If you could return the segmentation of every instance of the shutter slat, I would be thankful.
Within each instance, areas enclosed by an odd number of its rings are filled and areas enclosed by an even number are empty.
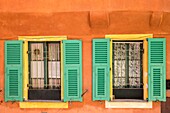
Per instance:
[[[22,49],[23,41],[6,41],[5,44],[5,101],[23,101],[22,96],[22,66],[23,68],[22,63]]]
[[[82,96],[81,98],[82,90],[82,58],[82,42],[78,40],[65,40],[63,41],[64,55],[64,101],[82,101]]]
[[[148,89],[149,89],[148,93],[149,101],[166,101],[166,42],[165,38],[151,38],[153,39],[148,39],[148,74],[149,72],[148,81],[148,85],[149,85]]]
[[[109,96],[110,87],[109,89],[110,84],[109,82],[110,76],[109,72],[111,71],[109,70],[110,64],[110,40],[108,39],[94,39],[93,42],[93,100],[108,100],[110,99]]]

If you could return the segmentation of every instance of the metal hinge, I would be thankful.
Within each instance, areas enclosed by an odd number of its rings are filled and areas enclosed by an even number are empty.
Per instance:
[[[148,38],[146,38],[146,41],[148,41]]]
[[[27,87],[30,87],[29,83],[28,85],[27,83]]]

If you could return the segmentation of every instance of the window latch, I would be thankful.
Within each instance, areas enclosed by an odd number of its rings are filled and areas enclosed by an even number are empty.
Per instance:
[[[28,84],[27,83],[27,87],[30,87],[32,85]]]
[[[13,104],[17,101],[13,100],[15,101],[12,101],[12,105]]]
[[[88,90],[87,88],[81,95],[82,98],[85,94],[86,92],[87,94]]]

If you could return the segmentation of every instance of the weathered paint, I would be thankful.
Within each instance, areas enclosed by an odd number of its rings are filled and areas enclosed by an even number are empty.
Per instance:
[[[68,39],[82,39],[83,45],[83,91],[88,88],[88,92],[83,96],[83,102],[74,102],[70,103],[68,109],[19,109],[19,103],[10,103],[12,102],[4,103],[0,103],[0,111],[3,113],[39,113],[43,112],[52,113],[60,112],[65,113],[75,112],[88,113],[94,112],[101,113],[120,113],[124,112],[129,113],[161,113],[160,102],[153,102],[153,109],[106,109],[105,106],[104,101],[100,102],[97,101],[95,102],[92,101],[92,83],[88,81],[92,81],[92,49],[92,39],[97,37],[103,38],[107,34],[142,34],[147,33],[154,34],[153,37],[166,37],[167,41],[167,68],[170,66],[170,30],[169,32],[170,26],[170,4],[169,0],[127,0],[80,0],[69,1],[67,0],[61,0],[56,2],[56,0],[39,0],[35,1],[31,0],[27,1],[25,0],[21,1],[17,0],[14,2],[11,0],[1,0],[0,3],[0,60],[1,63],[0,68],[0,89],[2,89],[2,92],[0,92],[0,100],[4,101],[4,40],[9,39],[16,40],[18,36],[26,35],[29,36],[41,36],[54,35],[52,36],[64,35],[68,36]],[[108,23],[103,15],[101,16],[96,15],[96,13],[89,13],[95,11],[108,13],[109,20],[109,24]],[[168,68],[167,71],[167,79],[170,79],[170,71]],[[106,22],[109,26],[105,26],[105,24],[100,24],[100,22],[104,23]],[[157,16],[153,16],[158,12],[162,13]],[[170,92],[167,90],[167,96],[170,96]],[[91,14],[94,18],[94,20],[89,16]],[[95,27],[89,25],[99,26]]]
[[[105,107],[108,108],[152,108],[152,102],[107,102],[106,100],[105,105]]]
[[[67,109],[20,109],[19,107],[19,103],[16,103],[16,102],[12,104],[11,102],[5,103],[1,103],[0,107],[1,111],[3,111],[2,113],[12,112],[23,113],[32,113],[43,112],[54,113],[57,111],[61,111],[64,113],[76,112],[87,113],[96,112],[103,113],[101,112],[112,113],[110,112],[119,113],[125,112],[128,113],[138,112],[143,113],[141,112],[145,111],[145,113],[160,113],[160,102],[153,102],[153,108],[151,109],[106,109],[105,107],[105,103],[104,101],[100,102],[97,101],[95,102],[92,101],[92,83],[90,82],[88,82],[92,80],[92,72],[91,74],[92,68],[91,69],[92,64],[91,62],[92,54],[91,56],[92,50],[91,51],[92,46],[91,41],[93,37],[104,37],[104,35],[102,36],[97,36],[93,35],[95,36],[79,36],[82,38],[83,46],[83,92],[84,90],[84,89],[88,89],[88,91],[83,97],[83,102],[73,102],[69,103],[69,108]],[[0,51],[0,58],[1,56],[0,62],[4,62],[3,52],[4,52],[3,42],[1,39],[0,44],[0,49],[3,51]],[[5,86],[4,85],[4,80],[3,82],[4,77],[5,76],[1,76],[0,81],[1,79],[0,86],[1,87]],[[1,65],[0,71],[1,75],[5,74],[4,73],[4,67]],[[3,97],[4,91],[0,93],[1,100],[3,100]],[[67,36],[71,39],[73,38],[77,38],[79,37],[71,36]],[[170,43],[170,39],[168,39]],[[170,45],[168,48],[170,49]],[[169,38],[170,38],[170,36],[168,36]],[[167,61],[169,61],[168,59]]]
[[[68,108],[68,102],[20,102],[19,105],[20,108],[35,108],[33,109],[40,108]]]

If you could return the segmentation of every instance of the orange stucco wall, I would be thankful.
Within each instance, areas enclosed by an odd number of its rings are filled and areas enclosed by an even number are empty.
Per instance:
[[[147,33],[154,34],[154,37],[167,37],[167,79],[170,79],[170,70],[168,69],[170,66],[170,9],[170,0],[103,0],[74,0],[70,1],[66,0],[35,0],[15,0],[15,2],[12,0],[0,0],[0,67],[0,89],[2,89],[2,92],[0,92],[0,113],[39,113],[43,112],[52,113],[56,113],[60,112],[65,113],[92,113],[90,112],[97,113],[140,113],[160,113],[161,111],[160,102],[153,102],[153,109],[104,109],[104,102],[93,102],[92,98],[92,39],[97,37],[98,38],[102,38],[106,34],[142,34]],[[73,102],[70,104],[68,109],[20,109],[18,103],[4,102],[4,40],[10,40],[17,39],[17,37],[22,35],[31,36],[35,36],[60,35],[64,35],[68,36],[68,39],[82,39],[83,43],[83,90],[88,89],[88,91],[83,97],[83,102]],[[166,94],[170,95],[170,92]]]

